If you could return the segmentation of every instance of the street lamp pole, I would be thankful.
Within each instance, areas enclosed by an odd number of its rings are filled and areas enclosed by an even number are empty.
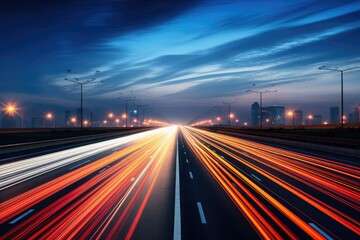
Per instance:
[[[326,70],[340,72],[341,80],[341,131],[343,134],[344,117],[344,112],[343,89],[343,78],[344,72],[353,70],[358,69],[360,68],[360,66],[358,67],[354,67],[346,69],[330,68],[331,67],[321,66],[317,69],[322,70]]]
[[[246,92],[255,93],[259,93],[260,97],[260,128],[262,128],[262,122],[263,116],[262,101],[262,95],[266,93],[270,93],[277,92],[277,90],[269,90],[261,91],[253,90],[249,89],[249,90],[244,91]]]
[[[81,94],[80,99],[81,102],[80,107],[80,127],[81,133],[83,130],[83,85],[88,84],[90,84],[104,82],[103,80],[99,81],[95,81],[96,79],[96,74],[100,72],[100,71],[97,70],[95,73],[95,77],[89,80],[87,80],[81,81],[81,80],[77,78],[71,79],[65,78],[66,81],[69,81],[77,84],[80,85]],[[68,69],[67,72],[69,73],[72,71]]]
[[[137,127],[139,127],[139,121],[140,123],[139,118],[139,108],[149,107],[147,106],[149,105],[145,104],[143,105],[137,105]]]
[[[230,129],[230,124],[231,118],[230,117],[231,111],[230,107],[231,109],[231,104],[237,103],[235,102],[223,102],[223,104],[227,104],[228,106],[228,126]]]

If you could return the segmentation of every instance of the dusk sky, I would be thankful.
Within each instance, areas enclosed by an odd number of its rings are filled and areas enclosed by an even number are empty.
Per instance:
[[[146,1],[131,0],[125,1],[105,0],[99,1],[41,0],[4,1],[0,5],[0,26],[1,30],[0,45],[0,99],[2,103],[13,102],[25,109],[35,109],[39,111],[55,111],[62,118],[65,110],[75,111],[80,103],[79,86],[64,80],[64,78],[78,78],[84,80],[93,78],[96,70],[100,71],[96,78],[105,82],[84,86],[84,115],[91,106],[98,117],[112,111],[116,113],[123,112],[125,103],[119,97],[125,98],[131,94],[141,100],[141,104],[148,104],[172,122],[185,124],[201,113],[225,101],[238,101],[232,106],[239,118],[245,121],[250,121],[250,106],[255,101],[259,101],[259,95],[246,93],[246,89],[261,90],[275,90],[279,92],[264,95],[264,106],[280,105],[290,109],[303,109],[304,113],[323,114],[323,119],[328,119],[330,106],[340,106],[340,73],[317,69],[323,65],[343,69],[360,66],[360,1],[335,0],[243,1],[215,1],[160,0]],[[345,114],[360,103],[360,69],[344,73]],[[66,73],[71,68],[71,74]]]

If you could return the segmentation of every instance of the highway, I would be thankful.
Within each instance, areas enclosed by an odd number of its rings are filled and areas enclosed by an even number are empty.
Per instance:
[[[226,135],[188,127],[171,126],[55,152],[9,161],[0,161],[0,209],[1,239],[278,239],[360,239],[360,166],[356,159],[342,158],[324,154],[320,157],[306,151],[272,146]]]

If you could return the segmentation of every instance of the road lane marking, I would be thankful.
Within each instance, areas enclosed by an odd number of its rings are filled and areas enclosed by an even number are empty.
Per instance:
[[[10,224],[14,224],[20,220],[25,217],[29,214],[34,211],[34,209],[30,209],[24,213],[16,218],[10,222],[8,223]]]
[[[188,159],[186,159],[186,163],[189,163]]]
[[[181,222],[180,195],[180,188],[179,169],[179,152],[178,139],[177,137],[176,144],[176,166],[175,185],[175,198],[174,217],[174,230],[173,239],[176,240],[181,240]]]
[[[131,182],[135,180],[135,178],[133,178],[132,177]]]
[[[313,223],[310,223],[308,224],[322,235],[328,240],[333,240],[333,238],[332,238],[322,230]]]
[[[193,179],[193,175],[191,171],[189,173],[190,178]]]
[[[254,174],[251,174],[252,177],[259,181],[263,181],[261,179]]]
[[[186,154],[186,152],[183,153]]]
[[[197,202],[197,205],[201,221],[202,224],[206,224],[207,223],[206,220],[204,212],[202,207],[201,202]]]
[[[77,166],[74,166],[68,169],[71,170],[72,170],[87,163],[91,161],[89,160],[86,161],[81,163],[76,165]]]
[[[108,169],[106,168],[104,168],[98,172],[99,174]]]

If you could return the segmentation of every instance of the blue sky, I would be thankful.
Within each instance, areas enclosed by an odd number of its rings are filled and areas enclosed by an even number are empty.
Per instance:
[[[45,111],[54,109],[60,113],[67,109],[74,111],[79,104],[79,88],[64,80],[65,77],[85,79],[91,79],[95,70],[101,70],[96,78],[106,82],[86,86],[84,97],[85,108],[93,108],[99,117],[109,111],[122,112],[124,103],[119,98],[131,94],[141,99],[141,104],[148,104],[172,121],[186,123],[201,112],[227,101],[238,101],[233,107],[240,119],[249,120],[251,102],[258,101],[258,95],[245,93],[246,89],[263,90],[275,90],[279,92],[264,96],[264,105],[282,105],[289,109],[303,109],[305,113],[322,114],[328,119],[329,106],[340,106],[340,77],[338,73],[317,70],[320,65],[343,68],[360,66],[360,1],[268,1],[264,0],[254,1],[184,1],[112,1],[51,1],[40,0],[36,1],[1,1],[0,24],[2,35],[0,39],[0,60],[1,64],[0,101],[5,102],[14,101],[23,107]],[[345,73],[345,112],[351,111],[360,101],[360,70]],[[67,74],[66,69],[72,69],[71,75]]]

